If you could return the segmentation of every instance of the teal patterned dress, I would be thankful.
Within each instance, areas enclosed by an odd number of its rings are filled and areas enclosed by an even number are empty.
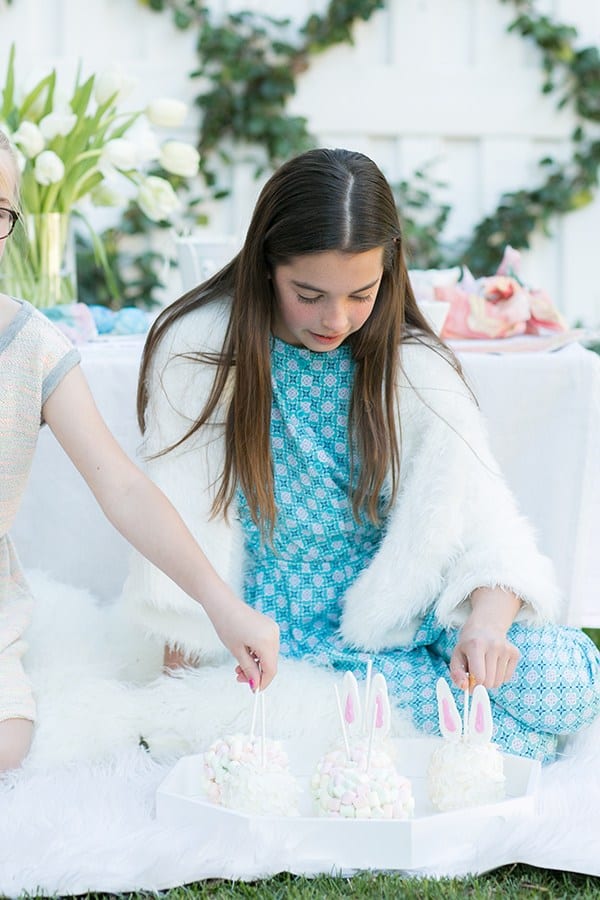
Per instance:
[[[350,459],[348,439],[348,417],[354,371],[350,346],[343,344],[335,350],[320,353],[273,338],[271,359],[273,391],[271,435],[277,517],[273,545],[263,541],[252,520],[243,493],[238,493],[238,509],[245,536],[244,598],[253,607],[275,618],[281,629],[281,654],[364,676],[368,659],[386,676],[392,700],[409,712],[415,725],[429,735],[438,733],[435,685],[439,676],[448,677],[448,664],[459,632],[439,626],[433,610],[425,616],[410,646],[371,654],[346,645],[338,634],[345,592],[376,554],[386,529],[363,519],[356,523],[350,501]],[[557,732],[575,730],[593,719],[600,706],[599,657],[592,642],[577,629],[554,626],[532,628],[515,622],[508,635],[521,651],[522,659],[511,682],[490,693],[495,723],[495,740],[508,751],[549,761],[555,754]]]

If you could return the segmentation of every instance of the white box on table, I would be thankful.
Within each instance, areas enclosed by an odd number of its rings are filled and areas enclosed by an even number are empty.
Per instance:
[[[497,832],[499,840],[512,821],[533,814],[541,767],[538,761],[503,753],[506,782],[506,799],[500,802],[444,813],[436,812],[427,798],[426,772],[431,754],[441,738],[416,738],[393,741],[397,749],[396,764],[399,772],[411,779],[415,801],[414,817],[407,820],[352,820],[314,816],[308,784],[317,759],[312,752],[304,752],[300,741],[294,748],[285,747],[290,757],[291,771],[298,776],[303,789],[299,816],[252,816],[208,802],[199,790],[202,754],[184,757],[177,763],[158,788],[156,798],[156,819],[167,825],[203,825],[211,839],[230,847],[255,845],[259,854],[261,843],[272,847],[274,839],[280,841],[288,854],[292,848],[300,870],[304,859],[312,865],[317,861],[331,871],[414,869],[441,865],[459,855],[472,855],[484,828],[489,841],[491,828]]]

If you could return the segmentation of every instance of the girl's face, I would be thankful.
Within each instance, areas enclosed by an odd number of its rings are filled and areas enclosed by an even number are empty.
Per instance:
[[[354,254],[337,251],[328,251],[294,257],[290,262],[275,267],[273,277],[276,300],[276,313],[273,328],[273,334],[288,343],[321,352],[334,349],[353,333],[359,330],[371,315],[383,273],[383,248],[375,248]]]

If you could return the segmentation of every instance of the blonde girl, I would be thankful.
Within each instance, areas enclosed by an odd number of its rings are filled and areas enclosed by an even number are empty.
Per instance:
[[[267,685],[275,674],[278,649],[278,629],[274,621],[243,603],[215,572],[171,504],[150,480],[134,465],[115,440],[99,414],[80,368],[78,353],[48,319],[26,302],[0,293],[0,770],[17,766],[26,755],[32,736],[36,705],[21,660],[33,600],[8,533],[24,490],[41,422],[46,422],[90,487],[110,522],[143,554],[180,585],[190,606],[194,606],[193,597],[206,611],[219,638],[236,659],[245,680],[253,686]],[[17,223],[18,167],[6,136],[0,131],[0,257]]]

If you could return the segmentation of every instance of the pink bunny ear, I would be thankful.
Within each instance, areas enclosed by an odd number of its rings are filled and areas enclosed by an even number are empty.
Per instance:
[[[469,717],[469,741],[472,743],[486,743],[492,740],[493,724],[490,700],[487,691],[483,685],[477,685],[473,692]]]
[[[381,673],[377,673],[372,679],[369,698],[368,720],[373,728],[378,737],[382,738],[386,736],[390,729],[391,713],[387,688],[387,684],[385,678]]]
[[[361,720],[361,707],[360,698],[357,680],[351,672],[347,671],[344,675],[343,682],[342,704],[344,721],[349,727],[360,724]]]
[[[462,722],[455,701],[448,684],[443,677],[437,680],[436,691],[438,706],[438,713],[440,730],[444,738],[450,741],[459,741],[462,734]]]

